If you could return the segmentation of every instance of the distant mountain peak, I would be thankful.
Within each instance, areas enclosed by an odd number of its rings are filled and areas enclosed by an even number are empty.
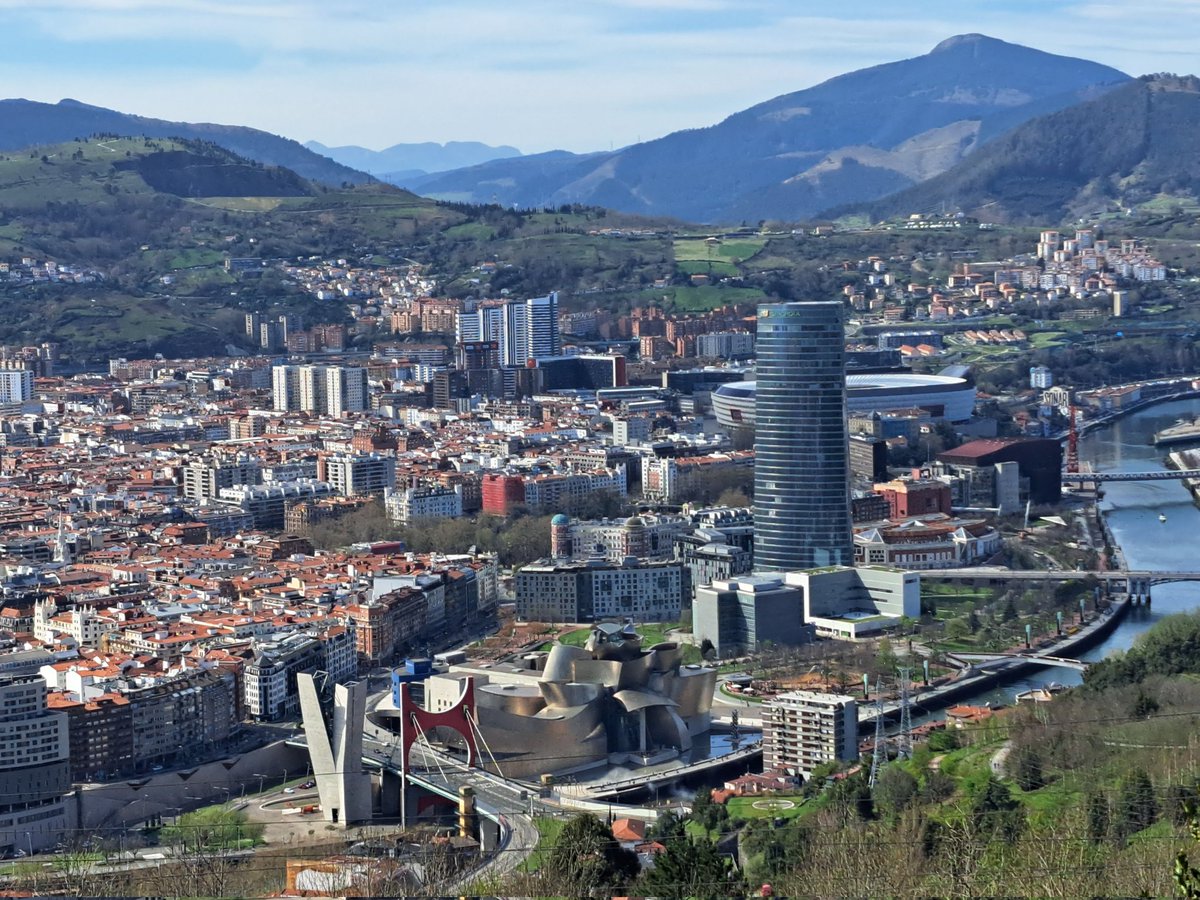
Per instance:
[[[972,32],[945,39],[930,53],[839,75],[813,87],[781,95],[735,113],[712,127],[677,132],[592,158],[521,157],[403,181],[405,186],[438,198],[534,207],[583,202],[646,215],[666,215],[691,221],[728,222],[776,219],[795,221],[847,203],[881,197],[947,170],[981,145],[1029,119],[1079,102],[1128,80],[1128,75],[1105,65],[1053,54]]]
[[[982,44],[1003,44],[1007,42],[979,33],[965,33],[947,38],[936,45],[932,50],[933,54],[944,52],[964,46],[970,46]]]

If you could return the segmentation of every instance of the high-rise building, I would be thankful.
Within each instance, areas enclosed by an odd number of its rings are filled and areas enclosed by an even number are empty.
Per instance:
[[[10,367],[0,368],[0,405],[24,403],[31,399],[33,386],[33,374],[31,370],[15,363]]]
[[[850,510],[843,329],[844,313],[842,301],[812,301],[762,305],[758,309],[755,457],[755,571],[791,571],[831,565],[852,565],[854,560]]]
[[[501,361],[504,366],[520,366],[525,364],[528,358],[527,306],[522,301],[510,301],[502,307],[501,336]]]
[[[558,316],[558,292],[551,292],[547,295],[526,300],[527,344],[527,357],[531,359],[541,359],[558,356],[561,352],[561,341]]]
[[[344,412],[366,410],[370,401],[366,369],[358,367],[324,366],[275,366],[272,371],[273,405],[277,411],[298,411],[339,416]]]
[[[346,496],[369,493],[383,494],[395,486],[396,459],[393,455],[373,453],[340,454],[318,458],[318,479],[327,483],[337,492]]]
[[[325,386],[326,412],[330,415],[339,416],[346,412],[368,410],[369,396],[367,370],[360,367],[327,367],[325,371]]]
[[[273,366],[272,372],[273,406],[275,410],[283,412],[300,410],[300,366]]]
[[[502,364],[508,366],[524,366],[529,359],[539,360],[558,356],[561,352],[561,340],[558,317],[558,292],[552,292],[543,297],[508,301],[502,308],[499,338]],[[489,339],[481,319],[479,340]]]

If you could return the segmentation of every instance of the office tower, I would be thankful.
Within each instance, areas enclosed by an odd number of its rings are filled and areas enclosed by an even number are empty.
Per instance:
[[[846,414],[842,301],[814,301],[763,305],[758,309],[755,462],[755,571],[787,571],[853,563]]]

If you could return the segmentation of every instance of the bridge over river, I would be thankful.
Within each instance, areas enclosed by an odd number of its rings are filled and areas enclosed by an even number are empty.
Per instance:
[[[1015,582],[1054,584],[1093,578],[1109,593],[1127,594],[1136,601],[1141,598],[1150,603],[1151,585],[1181,582],[1200,582],[1200,571],[1096,570],[1016,570],[1000,567],[973,567],[969,568],[920,570],[921,580],[951,582],[957,581],[975,585]]]
[[[1063,472],[1061,478],[1063,483],[1075,484],[1090,483],[1125,482],[1143,481],[1200,479],[1200,470],[1194,469],[1178,470],[1168,469],[1151,471],[1135,472],[1113,472],[1099,473],[1093,472],[1085,473]]]
[[[1086,671],[1089,664],[1081,660],[1064,657],[1027,653],[988,654],[955,652],[947,655],[951,658],[962,661],[976,670],[986,670],[1016,660],[1031,662],[1041,665],[1068,668],[1078,671]]]

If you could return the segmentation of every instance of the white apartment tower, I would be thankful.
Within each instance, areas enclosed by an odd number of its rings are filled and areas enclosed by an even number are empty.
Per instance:
[[[32,398],[33,384],[33,373],[27,368],[0,368],[0,405],[19,404],[25,403]]]
[[[321,415],[339,416],[346,412],[367,410],[369,402],[369,390],[366,370],[358,367],[324,366],[274,366],[272,372],[273,404],[276,411],[298,411]]]
[[[558,356],[561,352],[561,340],[558,318],[558,292],[553,292],[543,297],[509,301],[502,308],[500,343],[502,366],[524,366],[529,359],[537,360]]]

